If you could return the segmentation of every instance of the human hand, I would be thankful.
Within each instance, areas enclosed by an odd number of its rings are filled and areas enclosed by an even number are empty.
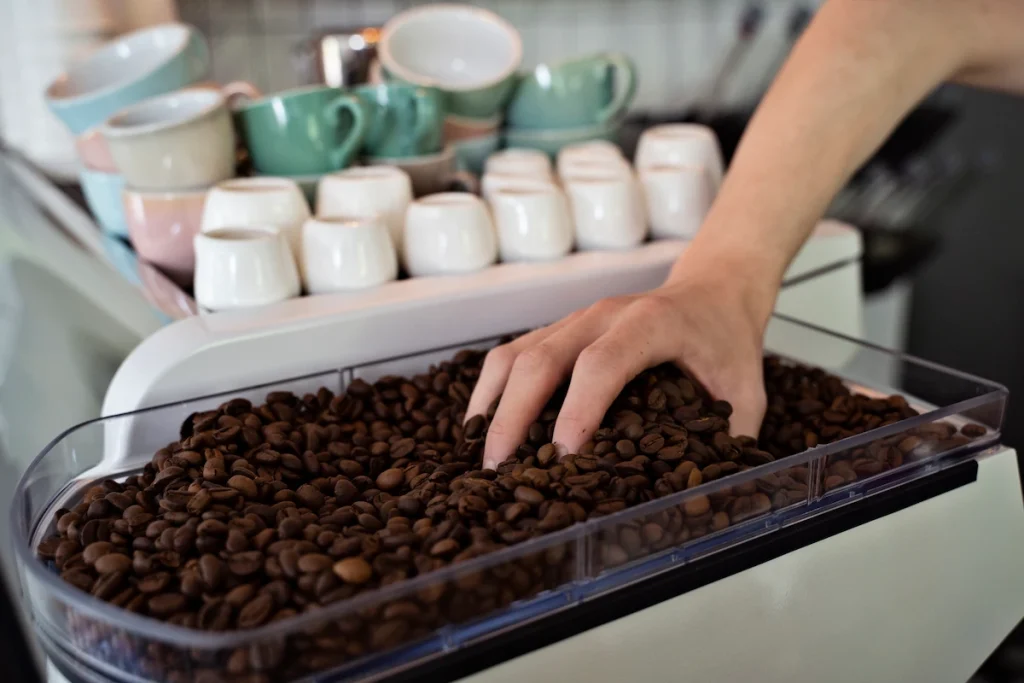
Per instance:
[[[613,401],[630,380],[645,369],[670,361],[690,371],[714,397],[732,403],[731,430],[734,435],[757,435],[766,403],[762,372],[762,339],[777,291],[754,279],[738,278],[733,270],[719,266],[690,270],[649,293],[603,300],[545,328],[538,329],[496,348],[487,355],[466,414],[484,414],[496,398],[502,397],[488,431],[483,466],[495,468],[526,440],[528,430],[558,386],[571,375],[568,391],[556,422],[553,439],[563,453],[573,453],[593,435]]]

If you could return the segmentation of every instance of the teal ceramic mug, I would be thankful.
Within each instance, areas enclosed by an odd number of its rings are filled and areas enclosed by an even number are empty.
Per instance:
[[[637,68],[629,57],[619,53],[604,53],[553,65],[540,65],[521,80],[508,107],[506,118],[509,128],[530,130],[571,128],[598,125],[619,119],[634,100],[637,87]]]
[[[367,125],[362,147],[365,154],[375,157],[406,157],[438,153],[443,147],[444,108],[441,95],[437,89],[397,83],[387,83],[378,85],[366,85],[355,88],[351,91],[360,99],[367,117]]]
[[[339,89],[325,86],[315,86],[286,91],[238,104],[235,109],[236,125],[249,152],[254,168],[261,174],[284,175],[301,175],[325,173],[346,168],[358,151],[367,128],[367,117],[358,98]]]

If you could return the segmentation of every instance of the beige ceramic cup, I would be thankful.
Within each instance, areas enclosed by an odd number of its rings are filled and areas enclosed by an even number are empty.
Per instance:
[[[192,281],[194,265],[193,237],[199,232],[207,193],[203,190],[190,190],[174,192],[149,191],[127,188],[123,194],[124,211],[130,240],[140,258],[154,265],[180,285],[186,285]]]
[[[705,168],[698,166],[653,166],[639,171],[640,180],[643,187],[647,212],[653,238],[691,239],[695,236],[709,210],[714,197],[713,181]]]
[[[199,87],[181,90],[149,99],[120,111],[105,122],[101,130],[116,166],[129,185],[138,189],[170,191],[209,186],[235,175],[236,154],[235,135],[225,94],[212,89]]]

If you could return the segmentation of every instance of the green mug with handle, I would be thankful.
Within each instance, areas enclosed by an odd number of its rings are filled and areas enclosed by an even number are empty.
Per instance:
[[[620,53],[602,53],[552,65],[542,64],[520,79],[506,112],[506,121],[510,129],[527,130],[579,128],[604,124],[617,120],[625,113],[636,95],[638,77],[636,65],[627,55]]]
[[[353,88],[353,92],[360,100],[368,117],[367,132],[363,141],[363,150],[368,157],[408,157],[434,154],[442,151],[444,140],[444,107],[441,94],[437,89],[401,83],[384,83],[372,85],[364,85]]]
[[[315,86],[290,90],[243,102],[234,108],[236,125],[247,148],[254,167],[258,173],[265,175],[303,175],[327,173],[345,168],[358,152],[367,129],[367,116],[358,98],[339,89],[325,86]]]

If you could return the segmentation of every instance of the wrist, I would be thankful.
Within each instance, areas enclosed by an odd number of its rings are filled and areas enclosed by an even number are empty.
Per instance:
[[[706,290],[712,296],[721,300],[723,305],[740,306],[751,320],[761,328],[765,327],[773,311],[786,266],[764,252],[738,246],[722,245],[708,241],[702,243],[696,239],[673,266],[663,286],[667,290],[686,290],[696,287]]]

